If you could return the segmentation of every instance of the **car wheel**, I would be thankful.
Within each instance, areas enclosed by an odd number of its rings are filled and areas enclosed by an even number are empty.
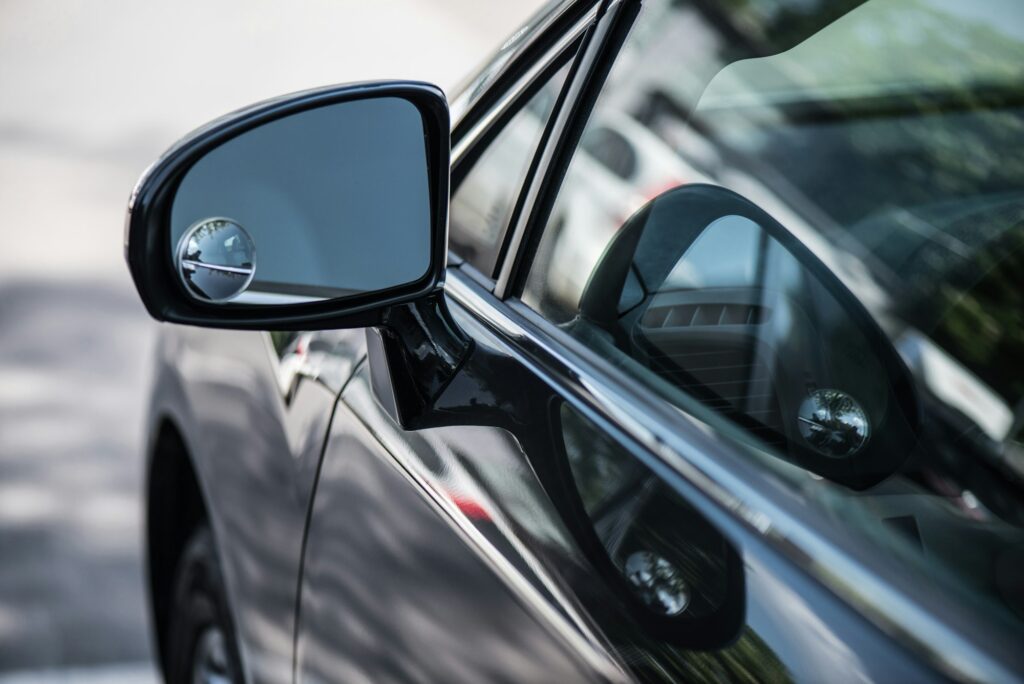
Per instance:
[[[218,684],[241,683],[240,662],[235,649],[234,633],[225,595],[222,577],[210,531],[204,525],[194,533],[187,543],[176,573],[171,611],[168,647],[167,676],[168,684]]]

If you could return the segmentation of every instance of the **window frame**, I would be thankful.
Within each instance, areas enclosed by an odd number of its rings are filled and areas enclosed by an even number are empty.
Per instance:
[[[502,300],[520,296],[545,223],[561,187],[561,183],[612,65],[641,8],[642,0],[605,0],[597,10],[596,25],[588,32],[576,58],[576,62],[563,89],[562,101],[549,122],[551,133],[539,149],[534,164],[536,168],[521,192],[519,212],[514,212],[504,237],[505,242],[496,265],[494,292]]]
[[[499,233],[494,266],[487,274],[460,257],[457,252],[449,249],[449,262],[458,265],[488,289],[493,289],[493,282],[506,255],[510,230],[522,208],[525,189],[530,186],[537,170],[539,157],[550,141],[558,115],[565,102],[568,86],[572,82],[585,49],[586,35],[598,18],[599,0],[590,0],[586,2],[567,3],[551,25],[537,28],[531,50],[523,49],[524,55],[512,64],[472,103],[464,103],[465,94],[455,97],[453,107],[466,107],[466,113],[453,127],[450,196],[454,197],[462,183],[494,141],[500,137],[509,123],[541,88],[561,69],[568,65],[569,71],[560,89],[539,141],[528,156],[529,162],[525,171],[517,181],[511,210]],[[488,74],[489,66],[480,75]]]

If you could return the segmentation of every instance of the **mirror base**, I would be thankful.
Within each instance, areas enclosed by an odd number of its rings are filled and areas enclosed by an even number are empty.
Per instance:
[[[472,351],[473,343],[453,319],[442,292],[438,291],[420,300],[390,308],[384,313],[381,325],[367,329],[367,351],[373,392],[382,408],[405,430],[429,427],[429,418],[436,400],[450,383]]]

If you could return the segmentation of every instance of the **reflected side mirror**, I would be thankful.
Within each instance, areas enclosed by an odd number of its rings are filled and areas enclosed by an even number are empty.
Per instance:
[[[720,414],[740,429],[732,433],[828,479],[857,490],[873,486],[898,470],[916,450],[920,433],[920,408],[911,375],[887,335],[855,293],[819,257],[763,209],[732,191],[712,185],[694,184],[674,188],[653,199],[625,223],[605,251],[580,300],[581,316],[570,325],[576,336],[610,341],[602,353],[626,355],[633,369],[679,404],[710,421]]]
[[[606,436],[601,429],[568,404],[556,401],[551,409],[559,492],[556,498],[577,543],[633,626],[623,625],[623,634],[609,636],[625,642],[655,646],[659,643],[689,649],[713,650],[726,648],[742,637],[746,604],[745,576],[742,559],[729,540],[684,498],[659,479],[642,461]],[[685,650],[676,655],[685,659]]]

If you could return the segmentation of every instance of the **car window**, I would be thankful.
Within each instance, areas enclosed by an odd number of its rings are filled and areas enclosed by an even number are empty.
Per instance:
[[[1024,598],[1024,280],[1024,5],[1014,2],[956,3],[945,0],[792,1],[711,3],[659,0],[646,4],[613,66],[553,203],[521,295],[525,303],[678,407],[753,447],[754,459],[821,507],[822,513],[878,545],[944,591],[1019,630]],[[594,142],[611,137],[632,151],[609,154]],[[607,173],[632,155],[638,174]]]
[[[452,196],[450,207],[450,226],[449,243],[450,249],[485,274],[490,275],[493,271],[503,229],[509,220],[512,208],[541,137],[569,68],[568,63],[556,71],[507,123],[476,161]]]

